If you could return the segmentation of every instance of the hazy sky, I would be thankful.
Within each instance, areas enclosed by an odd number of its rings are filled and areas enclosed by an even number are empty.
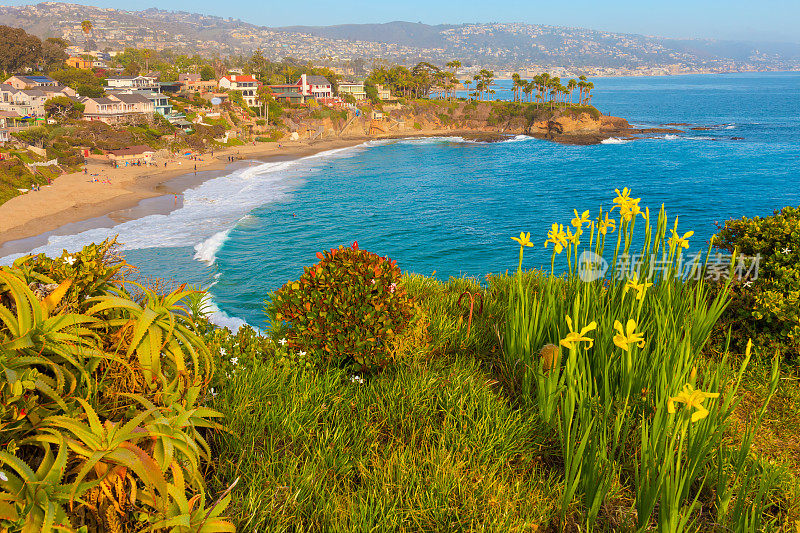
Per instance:
[[[74,3],[133,10],[155,7],[238,18],[251,23],[268,26],[305,25],[325,25],[349,23],[385,22],[400,20],[433,24],[473,22],[519,22],[580,27],[618,32],[677,37],[702,37],[739,40],[779,41],[800,43],[800,0],[574,0],[570,2],[531,0],[490,1],[484,0],[408,0],[400,1],[362,0],[302,0],[298,1],[250,0],[78,0]],[[11,5],[36,4],[36,0],[9,0]],[[8,5],[8,0],[0,0],[0,4]]]

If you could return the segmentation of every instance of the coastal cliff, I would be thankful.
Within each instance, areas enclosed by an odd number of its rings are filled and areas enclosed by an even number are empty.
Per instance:
[[[471,133],[480,140],[495,140],[504,136],[522,134],[567,144],[595,144],[612,137],[624,137],[648,131],[632,128],[624,118],[603,115],[593,106],[569,107],[551,109],[544,105],[503,102],[475,102],[416,101],[405,104],[384,105],[380,108],[362,108],[357,116],[354,112],[335,114],[323,111],[287,110],[285,135],[292,139],[305,140],[370,137],[374,138],[455,133]]]

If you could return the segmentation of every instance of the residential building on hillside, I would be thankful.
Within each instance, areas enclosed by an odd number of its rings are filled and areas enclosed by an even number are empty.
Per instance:
[[[139,93],[130,93],[126,94],[112,94],[106,97],[84,98],[80,102],[84,104],[84,120],[98,120],[110,124],[118,123],[141,117],[153,116],[155,109],[153,102],[145,96]]]
[[[306,96],[310,96],[316,99],[323,98],[333,98],[332,85],[324,76],[314,75],[309,75],[303,74],[296,84],[300,87],[301,93]]]
[[[284,84],[280,85],[270,85],[269,88],[274,98],[280,102],[302,104],[312,97],[309,96],[305,96],[301,91],[299,86],[294,84]]]
[[[365,100],[367,96],[363,82],[343,82],[338,84],[338,95],[341,97],[348,94],[354,97],[356,101]]]
[[[49,86],[59,86],[59,82],[48,76],[38,75],[14,75],[3,82],[12,86],[17,89],[30,89]]]
[[[377,95],[380,100],[391,100],[391,93],[389,88],[379,84],[376,84]]]
[[[218,85],[220,89],[224,89],[238,91],[241,93],[244,100],[247,105],[253,107],[257,105],[257,90],[259,83],[256,79],[248,75],[228,75],[222,77],[219,81]]]
[[[124,90],[136,90],[157,91],[160,89],[156,78],[148,76],[124,76],[119,75],[107,77],[105,91]]]
[[[43,117],[46,115],[44,105],[47,100],[56,97],[60,97],[77,98],[77,93],[71,88],[57,85],[55,86],[42,86],[30,89],[18,89],[9,84],[0,84],[0,110],[15,112],[24,117]]]
[[[196,92],[202,94],[215,91],[217,87],[217,82],[213,80],[203,81],[199,73],[181,73],[179,75],[178,82],[182,84],[180,92],[185,93],[192,93]]]
[[[69,57],[65,62],[66,65],[73,68],[82,69],[92,69],[94,61],[92,60],[85,59],[81,57]]]

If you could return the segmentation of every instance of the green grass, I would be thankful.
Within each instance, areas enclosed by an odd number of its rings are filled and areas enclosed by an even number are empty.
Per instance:
[[[232,509],[241,530],[294,531],[455,531],[459,530],[532,531],[533,526],[549,522],[553,513],[552,494],[560,490],[558,478],[543,465],[553,446],[527,417],[504,398],[500,387],[472,357],[458,357],[451,359],[419,359],[357,385],[342,371],[321,372],[280,369],[269,362],[256,360],[245,370],[238,370],[217,398],[215,406],[225,412],[231,434],[218,435],[215,444],[219,461],[215,475],[219,490],[240,476]]]
[[[446,284],[421,275],[406,275],[403,282],[419,304],[420,326],[409,336],[407,357],[361,384],[351,382],[349,373],[338,369],[321,370],[288,366],[275,360],[273,340],[262,339],[255,344],[230,337],[227,356],[218,365],[217,396],[212,407],[224,413],[229,433],[217,433],[212,440],[217,461],[212,467],[209,486],[217,494],[239,478],[229,510],[241,531],[537,531],[574,531],[583,526],[583,505],[579,494],[562,510],[565,463],[556,430],[541,421],[535,404],[527,400],[504,363],[496,324],[505,322],[508,293],[516,282],[509,275],[489,277],[483,285],[476,279],[451,278]],[[792,531],[797,517],[799,455],[792,445],[800,431],[795,414],[800,406],[800,382],[788,372],[756,437],[751,462],[755,469],[772,461],[777,482],[770,490],[764,513],[765,531]],[[593,531],[635,530],[635,494],[632,486],[633,471],[623,467],[614,474]],[[743,401],[728,432],[728,444],[735,444],[769,392],[769,362],[761,359],[747,368],[740,393]],[[484,297],[483,309],[476,303],[469,337],[467,333],[469,303],[464,291]],[[539,272],[526,272],[523,285],[539,288],[546,278]],[[734,357],[725,363],[724,375],[734,375],[741,361]],[[704,367],[720,364],[715,354],[704,355]],[[238,349],[234,341],[243,349],[235,366],[227,358]],[[693,530],[716,530],[704,519]],[[704,507],[714,500],[707,490],[701,497]]]

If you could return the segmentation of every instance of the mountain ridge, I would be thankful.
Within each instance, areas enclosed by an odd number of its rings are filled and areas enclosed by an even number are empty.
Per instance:
[[[418,22],[394,21],[385,23],[306,26],[264,27],[236,19],[154,8],[138,11],[103,8],[58,2],[46,2],[28,6],[0,6],[0,23],[21,27],[42,37],[61,37],[80,45],[87,37],[80,31],[80,21],[90,19],[95,24],[92,37],[102,48],[144,47],[210,55],[246,55],[259,48],[273,61],[288,57],[311,61],[329,60],[340,64],[357,59],[411,64],[422,60],[441,63],[459,58],[465,66],[476,65],[498,69],[594,69],[593,75],[637,73],[728,72],[758,70],[800,70],[800,44],[670,38],[610,32],[582,28],[513,23],[477,23],[428,25]]]

